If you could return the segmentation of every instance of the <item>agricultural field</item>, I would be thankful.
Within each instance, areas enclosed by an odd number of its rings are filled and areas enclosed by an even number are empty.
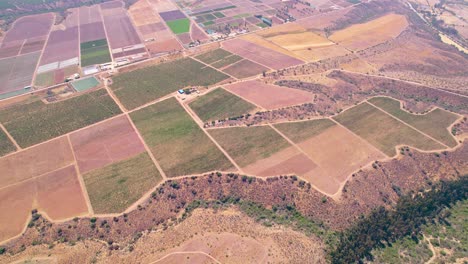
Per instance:
[[[208,131],[222,147],[222,148],[226,150],[238,164],[239,166],[244,167],[257,161],[263,159],[270,157],[273,154],[290,146],[289,143],[271,128],[268,126],[257,126],[259,127],[237,128],[233,128],[213,129]]]
[[[385,155],[381,153],[369,144],[329,119],[317,119],[317,120],[294,122],[275,124],[274,126],[297,145],[311,160],[316,166],[310,170],[301,175],[314,186],[323,192],[333,195],[339,192],[340,188],[351,174],[357,171],[375,160],[385,158]]]
[[[145,151],[143,144],[135,131],[126,116],[120,116],[70,134],[70,141],[73,148],[79,169],[81,173],[86,173],[93,170],[99,169],[110,164],[130,158]]]
[[[106,39],[94,40],[96,41],[85,42],[80,44],[81,54],[81,67],[109,62],[112,60],[111,57]]]
[[[190,20],[187,18],[184,18],[175,20],[168,21],[166,22],[168,26],[172,31],[175,34],[180,34],[189,32],[190,28]]]
[[[213,129],[209,130],[209,132],[221,146],[232,157],[245,173],[252,175],[263,176],[274,176],[287,174],[302,175],[311,170],[316,166],[308,157],[292,146],[279,134],[272,128],[268,126],[253,126],[249,127],[244,127]]]
[[[276,70],[301,64],[304,62],[294,57],[292,57],[279,52],[238,38],[239,39],[234,39],[223,42],[222,45],[223,49],[257,63],[268,67]]]
[[[370,103],[395,117],[412,126],[450,147],[453,147],[457,145],[456,141],[450,133],[449,128],[453,123],[460,118],[460,116],[444,110],[437,108],[425,114],[413,114],[401,108],[400,101],[385,97],[374,97],[367,101]]]
[[[105,90],[101,89],[96,91],[62,101],[51,103],[45,103],[39,100],[23,104],[15,105],[0,111],[0,121],[21,147],[27,147],[42,142],[103,120],[113,116],[122,112],[110,97]]]
[[[83,177],[91,203],[94,213],[100,214],[111,213],[120,213],[124,211],[139,199],[154,186],[162,180],[162,178],[148,154],[146,152],[129,158],[125,160],[110,164],[102,168],[96,169],[84,174]]]
[[[221,88],[219,88],[210,92],[196,99],[189,104],[190,108],[199,116],[201,120],[205,122],[225,119],[231,117],[236,117],[245,114],[247,114],[255,109],[256,107],[250,103],[235,95]]]
[[[46,213],[52,219],[59,220],[87,214],[88,210],[86,204],[73,163],[74,159],[67,137],[63,137],[26,149],[0,159],[1,180],[0,189],[0,209],[10,212],[0,219],[0,241],[21,233],[30,215],[33,208],[38,209]]]
[[[345,111],[334,117],[335,120],[349,129],[356,134],[376,147],[387,155],[392,157],[396,155],[396,147],[402,145],[406,145],[427,151],[444,149],[444,146],[417,131],[402,123],[396,119],[374,107],[367,103],[363,103]]]
[[[241,79],[251,77],[268,71],[269,69],[263,66],[253,62],[249,60],[244,59],[242,60],[237,62],[223,69],[223,73],[224,72],[236,78]]]
[[[281,108],[289,106],[303,104],[303,103],[312,102],[314,98],[314,94],[305,91],[284,87],[268,84],[256,80],[246,81],[224,86],[227,90],[257,105],[269,110]]]
[[[1,128],[0,130],[0,157],[5,155],[16,150],[16,148],[14,145],[3,130]]]
[[[190,58],[186,58],[178,60],[148,67],[130,72],[120,74],[114,77],[111,87],[115,94],[127,109],[132,109],[150,102],[183,88],[190,86],[209,86],[225,80],[228,76]]]
[[[217,50],[210,51],[206,53],[199,55],[195,57],[197,59],[218,69],[228,66],[242,60],[242,57],[233,54],[229,52],[222,49],[215,49]]]
[[[165,173],[169,177],[201,173],[209,171],[230,169],[233,165],[229,161],[224,155],[186,112],[176,99],[171,98],[129,114],[133,121]]]

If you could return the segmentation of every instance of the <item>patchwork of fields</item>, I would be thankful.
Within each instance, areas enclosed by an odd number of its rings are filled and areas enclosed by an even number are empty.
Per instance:
[[[209,86],[220,82],[229,78],[228,76],[190,58],[182,59],[149,67],[118,75],[113,79],[113,83],[111,87],[115,94],[127,109],[133,109],[140,106],[167,95],[180,89],[190,86]]]

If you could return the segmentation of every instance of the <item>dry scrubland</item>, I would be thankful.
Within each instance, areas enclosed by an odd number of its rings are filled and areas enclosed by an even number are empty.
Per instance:
[[[39,100],[19,104],[0,110],[0,121],[5,127],[21,147],[27,147],[53,138],[106,119],[122,112],[121,111],[105,90],[101,89],[62,101],[51,103],[45,103]]]
[[[225,80],[228,76],[190,58],[185,58],[174,61],[148,67],[130,72],[123,73],[113,77],[113,83],[111,87],[115,94],[127,109],[132,109],[145,104],[188,86],[209,86]]]
[[[434,150],[445,149],[442,145],[404,124],[385,113],[367,103],[362,103],[362,104],[347,110],[335,117],[334,119],[379,149],[387,155],[392,156],[396,155],[396,151],[395,147],[399,145],[408,145],[423,150]]]
[[[116,252],[108,256],[98,253],[106,249],[104,244],[94,241],[87,241],[71,246],[64,244],[60,244],[50,249],[45,246],[32,247],[14,256],[5,256],[9,262],[21,261],[30,261],[34,263],[50,262],[67,263],[90,263],[94,261],[98,263],[134,263],[138,262],[151,263],[161,259],[160,263],[210,263],[211,259],[202,254],[182,253],[197,251],[206,253],[222,263],[259,263],[263,260],[274,262],[291,262],[303,263],[314,259],[318,261],[324,258],[323,249],[324,245],[314,236],[307,236],[290,228],[276,227],[267,227],[251,218],[236,208],[228,208],[221,211],[216,211],[212,209],[197,209],[184,221],[179,224],[170,226],[166,229],[146,235],[134,244],[134,250],[132,254]],[[39,258],[34,256],[50,254],[52,256]],[[174,252],[181,252],[182,254],[168,255]]]
[[[178,103],[176,99],[171,98],[132,113],[130,115],[135,124],[138,129],[165,173],[168,177],[202,173],[215,170],[226,170],[233,166],[229,161],[187,113],[182,106]]]
[[[356,24],[342,30],[336,32],[331,35],[330,39],[352,50],[362,50],[389,40],[396,37],[409,25],[404,15],[389,14],[362,24]]]
[[[192,102],[189,105],[202,121],[206,122],[215,120],[226,119],[226,118],[239,116],[245,114],[247,114],[257,107],[239,97],[221,88],[219,88],[196,99]]]

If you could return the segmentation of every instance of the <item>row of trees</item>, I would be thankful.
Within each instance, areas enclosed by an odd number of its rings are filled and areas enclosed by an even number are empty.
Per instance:
[[[374,210],[367,217],[361,217],[355,225],[340,234],[337,245],[331,245],[331,249],[329,255],[331,263],[362,263],[363,259],[372,259],[371,251],[376,248],[388,246],[398,239],[408,236],[416,239],[424,224],[438,220],[443,220],[446,216],[440,213],[446,208],[461,200],[467,199],[468,183],[468,175],[466,175],[454,181],[443,181],[435,185],[428,191],[420,193],[411,193],[401,197],[394,210],[390,210],[380,207]]]

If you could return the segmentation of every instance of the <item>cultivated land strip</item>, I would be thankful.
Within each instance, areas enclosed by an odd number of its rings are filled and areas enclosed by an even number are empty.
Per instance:
[[[79,168],[76,157],[75,152],[73,148],[73,144],[72,144],[70,139],[70,135],[67,135],[67,141],[70,147],[73,157],[74,161],[74,165],[79,181],[80,186],[82,190],[83,196],[85,200],[88,210],[88,211],[91,215],[94,214],[94,210],[93,210],[92,206],[87,189],[82,175],[79,169]]]
[[[430,136],[418,129],[400,119],[392,115],[381,108],[373,104],[367,100],[366,101],[366,102],[380,111],[384,113],[394,119],[402,123],[425,136],[436,142],[440,144],[448,149],[450,149],[451,148],[438,140]]]
[[[201,63],[207,67],[211,68],[216,71],[223,73],[232,78],[235,80],[237,80],[239,79],[235,77],[216,68],[198,59],[193,56],[190,56],[190,58],[200,63]]]
[[[12,143],[13,143],[17,150],[21,150],[22,149],[18,144],[16,141],[10,134],[3,125],[3,124],[0,123],[0,129],[3,130],[3,131],[7,136]],[[13,152],[14,153],[17,151]]]
[[[52,29],[54,26],[53,22],[52,24],[47,35],[46,39],[40,52],[41,53],[39,57],[35,68],[33,74],[31,81],[32,85],[33,83],[34,85],[37,74],[37,69],[38,69],[41,62],[45,47],[47,46],[52,30]],[[56,15],[54,12],[53,16],[54,16],[53,20],[55,21],[56,19]]]
[[[187,106],[177,98],[177,100],[184,109],[189,115],[197,124],[204,133],[217,147],[228,159],[236,168],[238,172],[243,173],[242,169],[240,167],[234,160],[219,144],[204,128],[203,125],[204,124],[194,112]]]

